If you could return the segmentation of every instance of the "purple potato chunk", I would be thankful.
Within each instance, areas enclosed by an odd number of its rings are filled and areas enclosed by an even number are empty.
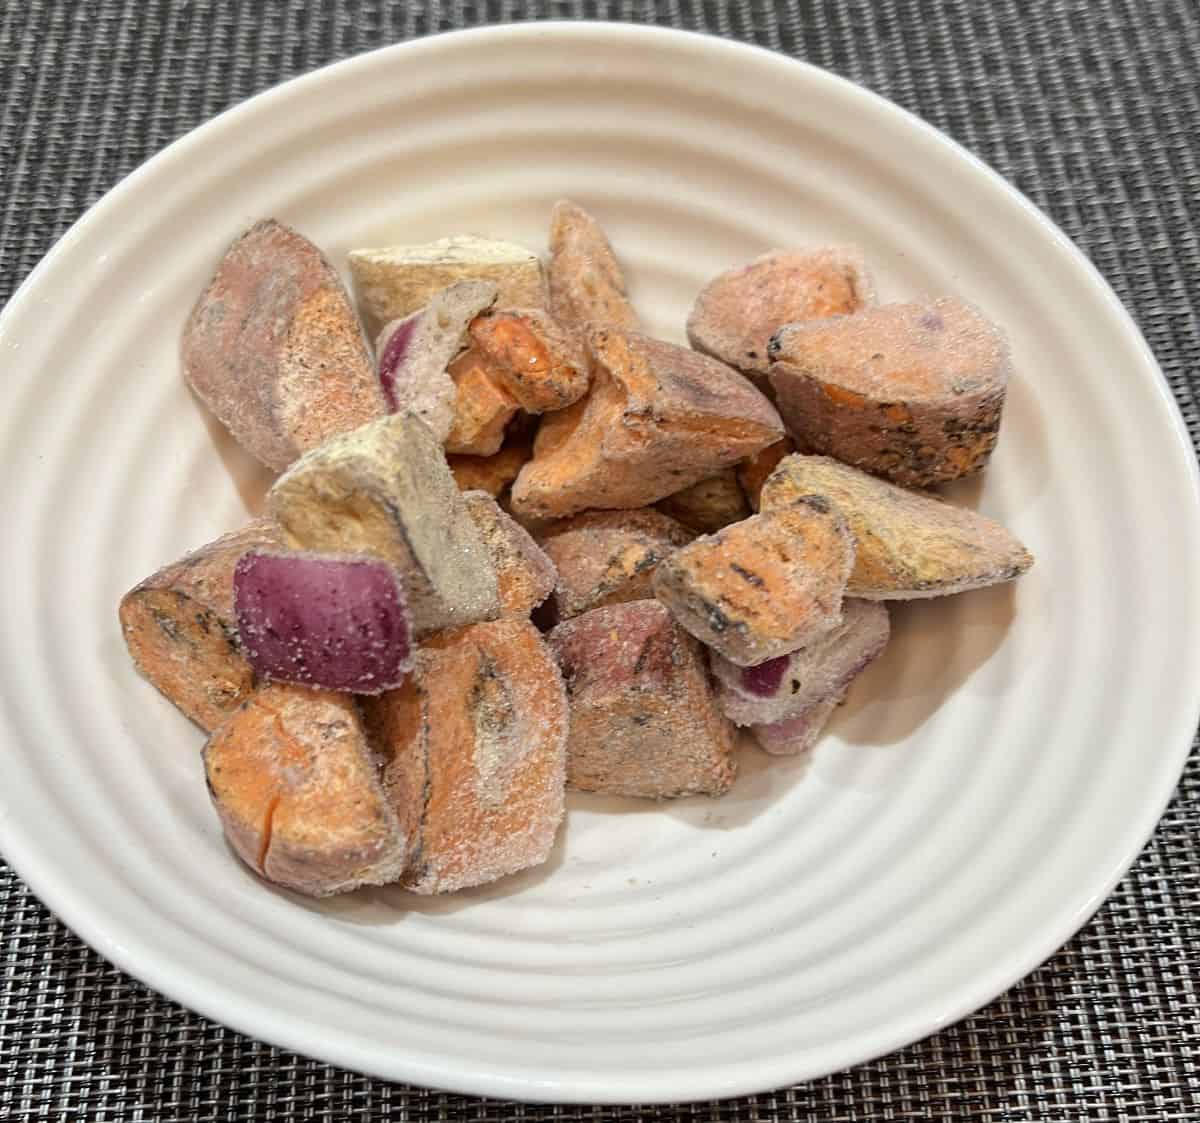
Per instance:
[[[398,576],[390,564],[370,558],[252,551],[240,558],[234,573],[235,610],[240,640],[251,667],[261,678],[329,690],[373,694],[398,687],[413,664],[414,652],[407,602]]]

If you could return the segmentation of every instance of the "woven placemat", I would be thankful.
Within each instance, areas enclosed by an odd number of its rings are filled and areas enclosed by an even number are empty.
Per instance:
[[[900,103],[963,142],[1047,210],[1091,257],[1136,316],[1160,362],[1200,448],[1200,84],[1200,9],[1195,0],[1085,0],[1041,3],[1016,0],[787,0],[779,3],[672,0],[434,2],[207,2],[203,0],[0,0],[0,304],[74,220],[122,176],[174,138],[240,98],[342,56],[440,30],[506,20],[589,17],[652,22],[744,39],[832,69]],[[182,1009],[119,973],[62,927],[6,868],[0,867],[0,1120],[459,1120],[749,1120],[1196,1121],[1200,1117],[1200,768],[1194,755],[1179,792],[1142,857],[1095,919],[1049,963],[978,1014],[918,1045],[850,1072],[768,1095],[705,1105],[658,1109],[525,1107],[421,1090],[368,1079],[255,1042]]]

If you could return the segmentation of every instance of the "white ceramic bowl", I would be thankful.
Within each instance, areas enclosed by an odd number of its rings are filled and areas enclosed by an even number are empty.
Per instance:
[[[918,120],[843,80],[766,52],[709,38],[612,25],[530,25],[448,35],[361,56],[261,95],[180,140],[112,191],[56,247],[5,310],[0,326],[4,387],[0,508],[4,512],[0,836],[5,854],[51,908],[104,955],[170,997],[250,1034],[365,1072],[446,1088],[529,1099],[601,1101],[688,1099],[750,1092],[827,1073],[914,1041],[985,1003],[1049,955],[1093,913],[1144,843],[1176,781],[1198,716],[1197,483],[1190,446],[1165,384],[1133,324],[1094,270],[1049,222],[985,167]],[[855,241],[865,249],[885,298],[955,291],[976,302],[1010,330],[1017,364],[1000,446],[986,479],[959,492],[1027,540],[1039,562],[1021,585],[897,609],[892,648],[863,678],[812,758],[789,762],[747,753],[740,782],[728,798],[653,805],[577,798],[551,864],[481,891],[424,901],[387,889],[317,904],[263,886],[230,856],[205,796],[197,733],[133,673],[115,623],[118,595],[158,565],[240,521],[266,481],[192,401],[180,380],[175,345],[184,315],[224,246],[254,219],[273,214],[307,232],[338,263],[351,245],[427,239],[466,229],[542,246],[550,203],[575,196],[606,222],[651,330],[679,340],[688,304],[708,276],[779,244]]]

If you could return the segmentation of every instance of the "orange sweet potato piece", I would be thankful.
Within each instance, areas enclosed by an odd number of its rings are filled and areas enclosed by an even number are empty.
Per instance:
[[[231,845],[246,864],[269,881],[312,896],[324,896],[366,885],[387,884],[400,878],[408,852],[406,823],[384,791],[352,696],[281,683],[261,687],[212,735],[203,753],[210,794]],[[407,801],[406,816],[420,807],[420,788]]]
[[[1004,335],[975,309],[959,299],[943,298],[928,304],[891,304],[870,308],[855,315],[784,326],[771,340],[771,378],[780,411],[792,435],[809,450],[827,455],[909,487],[922,487],[970,475],[983,469],[997,440],[1011,364]]]
[[[714,696],[701,645],[677,625],[658,601],[646,600],[601,607],[558,625],[547,637],[563,669],[570,709],[567,767],[567,784],[581,790],[648,798],[667,798],[696,794],[721,795],[730,788],[736,775],[733,727],[721,713]]]
[[[118,611],[123,635],[137,670],[190,719],[207,732],[219,726],[252,691],[255,677],[241,649],[234,608],[234,570],[241,555],[250,549],[269,549],[280,544],[280,535],[272,522],[263,518],[198,549],[148,577],[123,597]]]
[[[363,701],[368,722],[384,761],[384,784],[405,809],[414,790],[424,793],[422,815],[412,838],[413,857],[401,884],[420,894],[442,893],[482,884],[546,861],[564,813],[565,752],[568,714],[562,680],[554,659],[536,629],[526,621],[502,620],[442,633],[429,640],[418,655],[416,670],[399,690]]]
[[[589,382],[586,358],[575,338],[566,332],[546,313],[537,309],[502,309],[476,318],[471,325],[470,333],[474,351],[493,373],[497,380],[525,411],[536,414],[564,409],[586,394]]]
[[[840,623],[843,592],[854,560],[854,542],[843,518],[824,499],[809,496],[781,509],[756,516],[699,539],[671,555],[658,566],[653,579],[654,591],[683,627],[734,664],[748,667],[790,652]]]
[[[759,498],[763,484],[783,458],[796,451],[794,443],[788,438],[784,438],[742,462],[736,469],[739,482],[751,508],[755,511],[759,510]]]
[[[668,555],[692,540],[692,533],[663,513],[650,508],[625,511],[592,511],[550,525],[537,535],[542,547],[556,568],[557,578],[554,600],[557,618],[565,620],[600,606],[652,598],[651,581],[655,567]]]
[[[519,404],[486,360],[472,347],[452,362],[447,372],[455,386],[456,393],[452,425],[443,443],[447,453],[487,457],[496,454],[504,443],[507,426],[517,412]]]
[[[720,274],[701,291],[688,318],[687,331],[691,346],[742,371],[762,389],[767,390],[769,369],[768,344],[774,333],[785,324],[856,312],[873,301],[873,286],[859,250],[836,247],[801,251],[771,251],[747,265]]]
[[[386,413],[386,405],[366,339],[338,275],[316,247],[297,232],[271,219],[256,224],[229,248],[191,314],[181,339],[185,380],[245,449],[272,469],[283,470],[304,451]]]
[[[689,529],[698,533],[711,533],[752,514],[739,481],[737,470],[730,468],[665,498],[656,507]]]
[[[448,455],[447,462],[459,491],[481,490],[496,498],[515,480],[522,467],[532,457],[532,442],[516,441],[505,445],[500,451],[490,456]]]
[[[567,200],[560,200],[553,207],[549,239],[551,257],[548,272],[550,310],[555,319],[567,329],[579,330],[591,323],[631,330],[639,328],[638,317],[627,297],[623,274],[605,234],[594,218],[581,207]]]
[[[462,496],[468,512],[476,524],[496,571],[502,617],[526,618],[551,595],[556,583],[556,567],[526,530],[514,521],[485,491],[470,491]]]
[[[590,508],[630,508],[644,506],[712,475],[780,439],[783,427],[771,403],[729,367],[690,350],[616,328],[590,328],[586,336],[592,360],[593,386],[586,399],[547,418],[539,430],[533,459],[523,468],[512,490],[514,512],[541,517],[562,517]]]

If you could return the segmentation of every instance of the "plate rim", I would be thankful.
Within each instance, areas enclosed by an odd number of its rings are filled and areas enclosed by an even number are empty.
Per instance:
[[[798,1062],[788,1073],[739,1058],[720,1074],[708,1071],[685,1090],[678,1083],[681,1070],[669,1069],[665,1078],[642,1072],[617,1094],[599,1067],[582,1077],[543,1081],[491,1071],[472,1071],[443,1056],[439,1064],[409,1056],[394,1056],[389,1070],[356,1056],[352,1043],[319,1039],[266,1008],[222,1005],[223,999],[205,994],[203,978],[182,976],[167,956],[155,955],[153,943],[117,942],[92,922],[87,899],[40,860],[36,839],[0,808],[0,852],[33,893],[83,941],[124,972],[177,1003],[241,1033],[353,1071],[471,1094],[521,1099],[527,1102],[626,1103],[693,1102],[762,1092],[866,1062],[916,1042],[967,1017],[1011,988],[1052,956],[1093,917],[1145,848],[1176,790],[1200,719],[1200,697],[1189,712],[1182,704],[1176,717],[1178,736],[1173,752],[1163,752],[1158,798],[1146,801],[1125,831],[1130,840],[1117,863],[1098,877],[1087,909],[1040,922],[1023,943],[1021,955],[999,960],[995,968],[953,988],[955,999],[938,1019],[913,1014],[836,1066],[809,1072]],[[1187,491],[1192,529],[1200,525],[1200,467],[1180,409],[1161,368],[1135,321],[1095,265],[1042,210],[986,163],[936,127],[879,94],[831,71],[761,46],[697,31],[595,20],[540,20],[453,30],[378,47],[295,76],[243,100],[187,131],[122,178],[73,223],[23,280],[0,313],[0,338],[7,323],[21,315],[51,265],[148,176],[185,156],[198,135],[238,126],[239,118],[305,88],[371,64],[380,57],[453,50],[459,42],[491,38],[502,42],[582,36],[593,41],[684,44],[698,52],[709,51],[805,75],[805,81],[831,88],[936,144],[1032,220],[1055,246],[1140,356],[1154,389],[1154,395],[1180,474],[1171,484]]]

